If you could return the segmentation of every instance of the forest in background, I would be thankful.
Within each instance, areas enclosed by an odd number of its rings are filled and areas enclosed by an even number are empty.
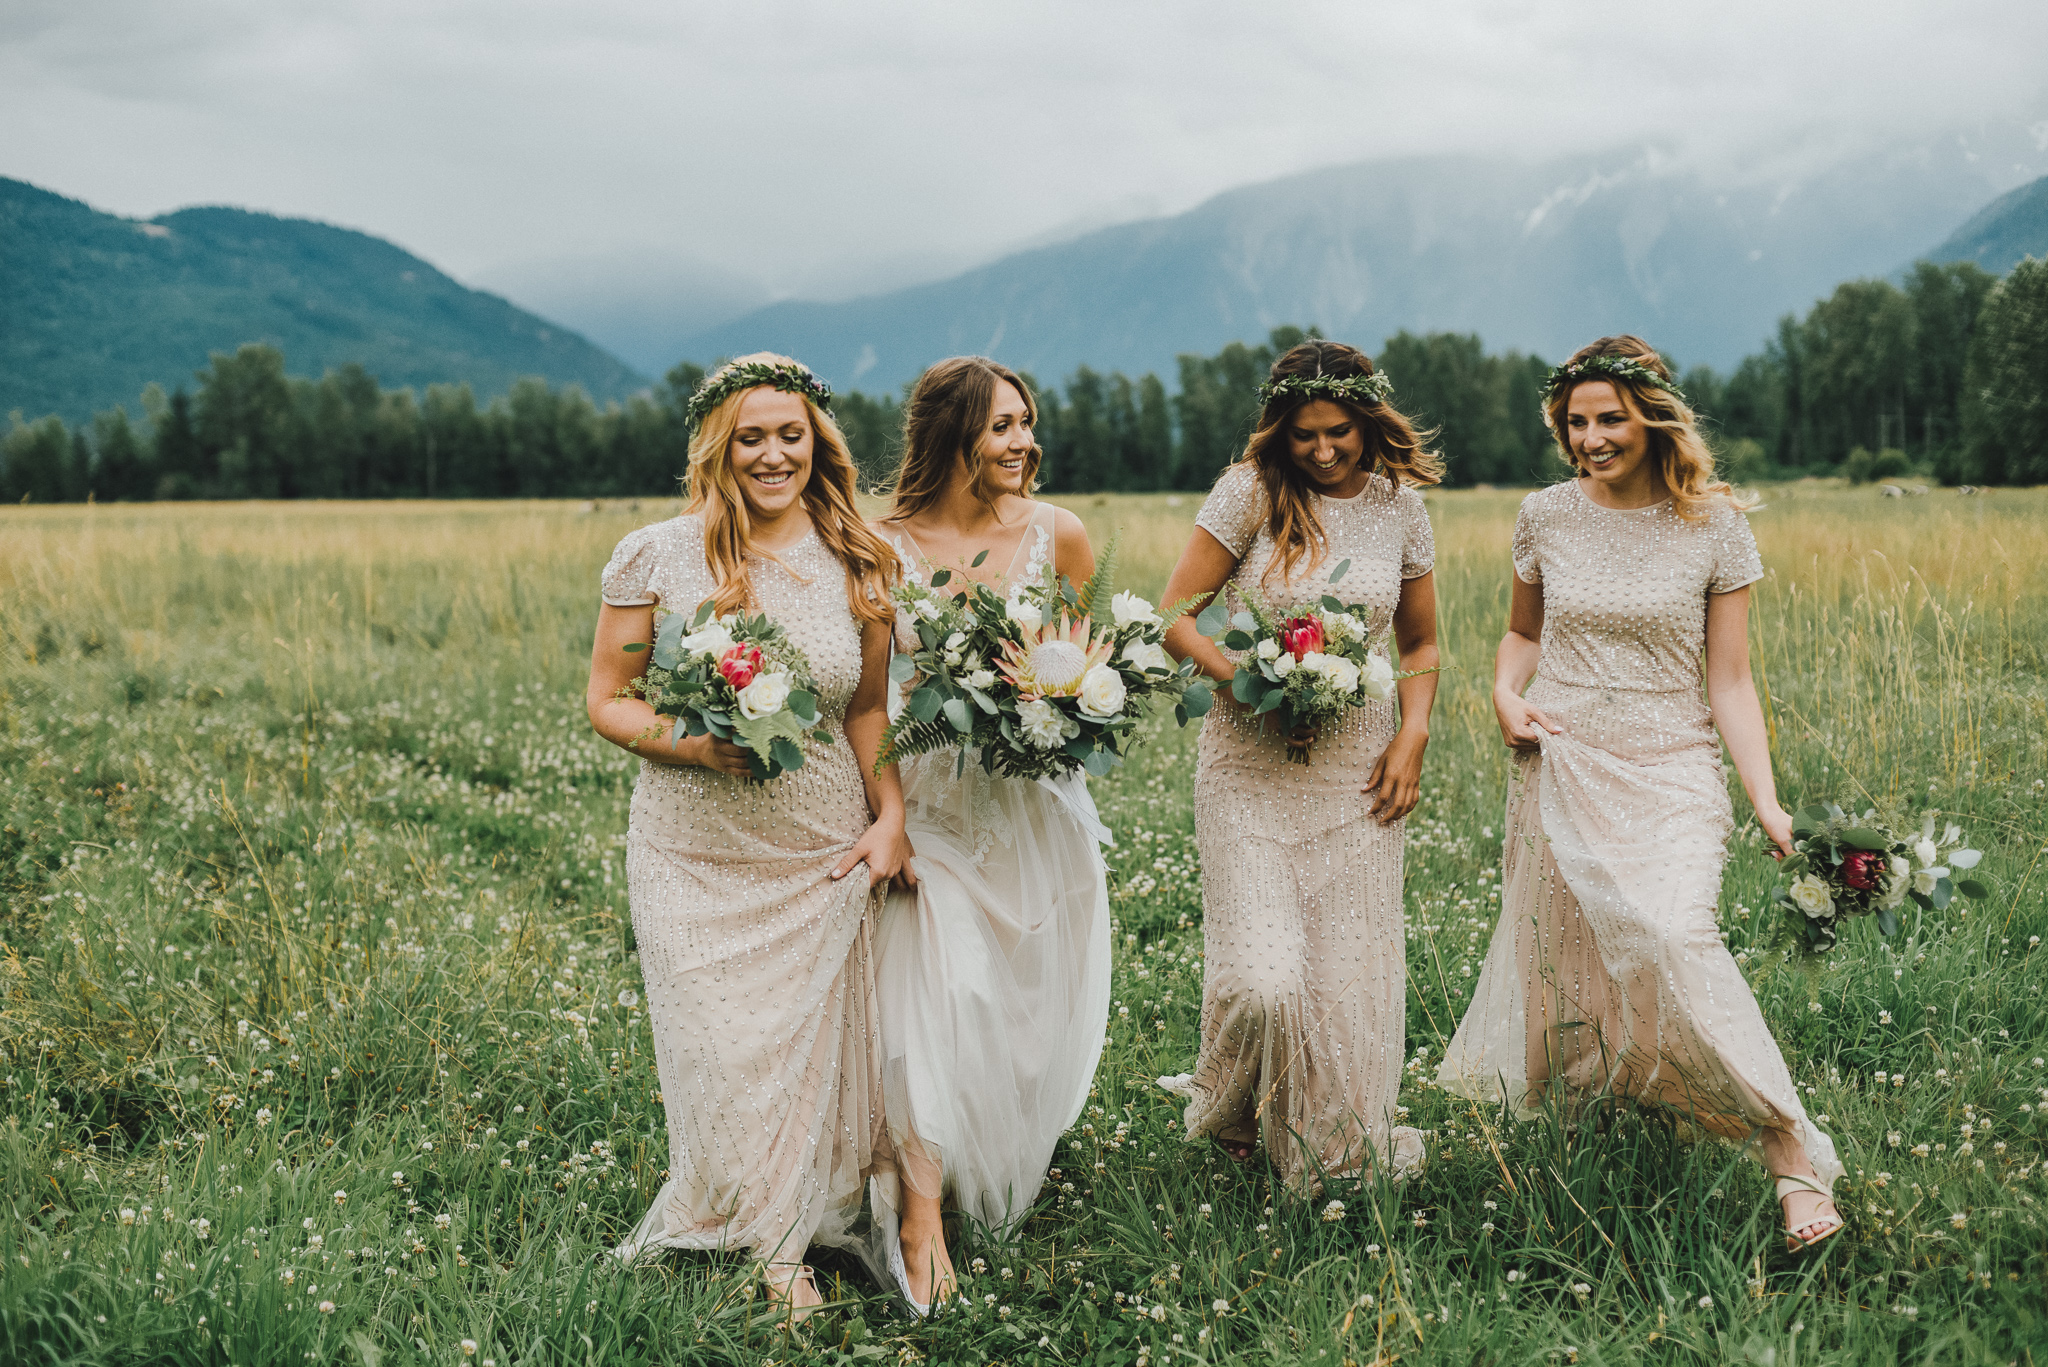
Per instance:
[[[118,407],[75,429],[55,415],[28,422],[16,413],[0,446],[0,499],[10,503],[179,499],[661,496],[674,493],[687,462],[686,401],[705,370],[685,361],[644,392],[599,406],[580,387],[527,379],[485,403],[466,384],[387,389],[361,365],[346,365],[315,379],[292,377],[278,349],[253,343],[213,357],[190,389],[145,389],[140,422]],[[2025,261],[2002,280],[1970,264],[1919,264],[1900,281],[1848,281],[1801,318],[1787,315],[1765,347],[1725,375],[1703,365],[1682,369],[1682,380],[1732,478],[1745,481],[1840,474],[1853,480],[1916,477],[1971,484],[2048,483],[2048,262]],[[1212,356],[1181,355],[1176,394],[1155,374],[1133,377],[1081,367],[1056,386],[1027,376],[1039,399],[1047,492],[1203,490],[1241,446],[1255,416],[1257,387],[1275,356],[1313,331],[1284,326],[1258,344],[1234,343]],[[1451,486],[1545,483],[1560,473],[1538,407],[1546,358],[1488,352],[1477,334],[1401,332],[1386,340],[1375,361],[1395,379],[1397,405],[1436,434]],[[844,392],[833,404],[867,483],[880,484],[893,469],[900,432],[900,397]]]

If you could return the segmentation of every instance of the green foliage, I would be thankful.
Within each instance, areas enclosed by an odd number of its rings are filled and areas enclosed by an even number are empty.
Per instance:
[[[2048,262],[2029,259],[2017,266],[1988,296],[1970,350],[1964,388],[1966,398],[1963,412],[1967,454],[1966,478],[1985,483],[2048,484]]]
[[[1429,444],[1445,457],[1445,483],[1454,487],[1493,483],[1513,485],[1546,482],[1564,473],[1541,415],[1542,389],[1549,368],[1541,359],[1512,352],[1500,357],[1487,354],[1478,335],[1437,333],[1418,336],[1404,330],[1388,340],[1375,364],[1394,381],[1394,404],[1434,435]]]

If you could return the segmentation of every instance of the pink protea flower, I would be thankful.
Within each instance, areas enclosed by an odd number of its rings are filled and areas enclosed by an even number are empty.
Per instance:
[[[745,644],[739,644],[730,648],[718,661],[716,668],[735,690],[745,689],[761,671],[764,661],[758,648]]]
[[[1280,628],[1279,638],[1282,648],[1294,656],[1298,663],[1309,653],[1322,651],[1325,641],[1322,623],[1315,617],[1306,615],[1287,619]]]
[[[1063,613],[1055,624],[1022,631],[1022,642],[1004,642],[996,666],[1025,699],[1076,695],[1089,668],[1109,660],[1114,650],[1114,642],[1095,642],[1088,619],[1070,619]]]
[[[1881,884],[1887,865],[1885,857],[1882,853],[1863,851],[1846,856],[1842,865],[1843,880],[1849,887],[1862,891],[1876,890]]]

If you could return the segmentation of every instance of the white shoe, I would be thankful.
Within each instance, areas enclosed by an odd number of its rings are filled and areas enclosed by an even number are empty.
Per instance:
[[[921,1320],[928,1316],[931,1308],[928,1303],[919,1302],[912,1294],[900,1243],[892,1240],[889,1247],[889,1269],[904,1300],[914,1317]]]
[[[1426,1146],[1420,1129],[1408,1126],[1396,1126],[1391,1133],[1391,1169],[1393,1181],[1397,1184],[1404,1183],[1421,1173],[1426,1159]]]
[[[1190,1099],[1194,1097],[1193,1076],[1190,1072],[1172,1075],[1162,1075],[1157,1080],[1157,1085],[1168,1092]]]

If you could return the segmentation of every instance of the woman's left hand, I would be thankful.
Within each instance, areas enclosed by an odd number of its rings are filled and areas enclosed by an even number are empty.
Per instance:
[[[918,880],[911,863],[914,852],[906,833],[901,815],[879,818],[848,851],[831,875],[835,879],[843,878],[862,862],[866,862],[870,870],[872,887],[891,882],[900,889],[907,890],[916,887]]]
[[[1760,827],[1777,848],[1772,853],[1772,857],[1781,859],[1794,853],[1791,816],[1780,806],[1774,804],[1767,810],[1757,810],[1756,817]]]
[[[1397,734],[1376,763],[1362,792],[1375,796],[1369,813],[1383,824],[1390,824],[1403,818],[1418,804],[1420,793],[1420,774],[1428,735],[1403,731]]]

